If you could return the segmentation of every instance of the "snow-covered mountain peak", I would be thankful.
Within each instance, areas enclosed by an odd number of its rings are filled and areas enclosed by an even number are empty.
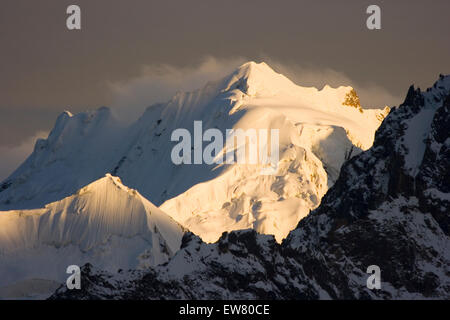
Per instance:
[[[116,130],[119,126],[118,122],[109,107],[101,107],[95,110],[83,112],[74,115],[68,111],[65,111],[58,116],[55,125],[48,138],[48,144],[70,144],[79,142],[83,137],[92,136],[97,136],[103,131]]]
[[[426,110],[431,108],[435,109],[437,105],[444,100],[447,94],[450,89],[450,75],[443,75],[441,74],[438,79],[433,86],[428,88],[423,92],[418,86],[417,88],[413,85],[410,86],[402,106],[406,106],[413,109],[413,111],[417,112],[419,107],[425,107]]]
[[[69,118],[73,117],[73,115],[70,111],[66,110],[64,110],[57,118],[56,123],[60,122],[64,122],[65,121]]]
[[[228,91],[238,89],[249,96],[262,95],[272,95],[282,90],[293,90],[296,86],[293,82],[283,75],[276,72],[264,62],[258,63],[251,61],[242,65],[233,72],[225,81],[224,91]]]
[[[295,83],[283,74],[278,73],[271,68],[267,63],[263,62],[257,63],[252,61],[243,64],[222,80],[221,88],[221,92],[232,92],[237,89],[243,93],[249,98],[260,98],[285,95],[308,98],[313,100],[319,96],[329,97],[338,95],[343,97],[347,93],[354,89],[350,86],[344,86],[332,87],[327,84],[321,89],[313,87],[305,87]]]
[[[140,196],[136,190],[129,188],[123,184],[119,177],[113,176],[108,172],[104,177],[99,179],[84,187],[80,189],[77,193],[78,195],[89,192],[98,193],[102,193],[106,189],[110,187],[115,186],[119,190],[127,193],[133,196]]]
[[[115,122],[116,120],[110,108],[103,106],[95,110],[83,112],[74,115],[69,111],[65,111],[61,113],[58,117],[56,121],[56,126],[60,123],[64,125],[70,124],[72,126],[79,126],[98,125],[107,122]]]
[[[166,262],[180,247],[184,229],[164,212],[156,207],[136,191],[123,185],[118,177],[108,175],[80,189],[73,195],[47,205],[42,209],[8,211],[0,212],[0,275],[0,299],[2,295],[2,286],[7,285],[20,286],[22,281],[27,281],[32,278],[58,280],[64,279],[67,265],[81,265],[88,262],[102,265],[106,268],[114,272],[121,268],[145,268]]]
[[[439,78],[435,83],[432,88],[431,87],[428,91],[438,90],[442,93],[448,92],[450,89],[450,75],[445,75],[441,74],[440,73]]]
[[[400,106],[403,112],[399,112],[396,119],[402,128],[400,132],[404,133],[402,140],[397,141],[395,148],[403,162],[408,175],[412,177],[416,176],[423,158],[430,129],[433,119],[438,108],[441,107],[450,90],[450,76],[440,75],[439,79],[435,82],[433,86],[423,91],[419,88],[415,88],[413,84],[410,86],[404,101]]]
[[[450,75],[442,75],[442,73],[439,77],[438,81],[431,87],[426,90],[426,92],[423,92],[424,97],[428,104],[430,104],[435,105],[444,100],[448,93],[450,89]]]
[[[106,244],[112,236],[124,237],[128,238],[136,236],[140,236],[151,241],[152,234],[156,228],[169,239],[173,238],[172,235],[179,235],[174,239],[168,242],[168,250],[173,253],[178,249],[181,239],[182,228],[173,220],[134,190],[123,185],[118,177],[107,174],[106,176],[80,189],[74,194],[61,200],[48,204],[43,209],[12,211],[4,211],[0,216],[0,221],[6,223],[11,222],[15,226],[14,217],[22,221],[24,226],[31,220],[35,220],[36,224],[31,224],[27,238],[37,237],[28,244],[34,246],[39,243],[48,245],[65,246],[73,244],[77,245],[84,251],[90,250],[98,246]],[[14,226],[10,228],[5,228],[4,233],[14,235]],[[0,241],[3,247],[6,242]],[[27,243],[22,243],[26,248]]]

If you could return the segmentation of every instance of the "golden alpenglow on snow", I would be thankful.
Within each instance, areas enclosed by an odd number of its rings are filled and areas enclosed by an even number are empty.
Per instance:
[[[415,0],[368,3],[356,1],[203,1],[107,1],[9,1],[2,1],[0,24],[1,59],[0,64],[0,307],[7,315],[1,300],[178,300],[142,304],[146,315],[162,314],[166,319],[215,318],[292,319],[281,315],[282,310],[301,318],[307,306],[297,300],[365,300],[450,299],[450,75],[450,44],[448,40],[450,1]],[[104,311],[134,311],[138,304],[129,309],[112,303]],[[313,304],[314,315],[326,310],[338,311]],[[69,310],[92,316],[77,306]],[[14,305],[13,315],[24,309]]]

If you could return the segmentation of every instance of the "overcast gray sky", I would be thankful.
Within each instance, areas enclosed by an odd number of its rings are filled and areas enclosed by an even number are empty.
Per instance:
[[[38,132],[49,132],[58,113],[66,109],[74,112],[128,102],[114,90],[137,82],[140,86],[157,83],[156,87],[168,84],[167,94],[178,87],[189,88],[184,82],[153,78],[150,71],[163,64],[177,78],[182,71],[185,81],[205,81],[243,60],[267,61],[278,71],[284,72],[300,85],[351,84],[361,91],[366,104],[398,104],[411,83],[424,87],[432,85],[440,73],[450,74],[450,18],[450,0],[336,1],[212,0],[155,1],[143,0],[39,0],[1,0],[0,7],[0,149],[3,154],[7,148],[23,149],[24,144],[31,143]],[[69,4],[78,4],[82,11],[82,31],[68,31],[66,27],[66,9]],[[371,4],[380,5],[382,12],[382,30],[372,32],[366,28],[366,7]],[[131,100],[130,104],[146,104],[153,102],[150,87],[142,101]],[[205,67],[205,62],[214,61],[213,66]],[[0,180],[3,172],[1,155],[0,164]],[[205,68],[199,76],[195,68]]]

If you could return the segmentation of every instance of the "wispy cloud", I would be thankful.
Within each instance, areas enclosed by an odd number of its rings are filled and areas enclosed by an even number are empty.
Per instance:
[[[352,86],[357,92],[360,98],[363,107],[370,108],[382,108],[385,106],[392,106],[397,105],[402,102],[402,98],[393,94],[387,89],[370,81],[370,79],[363,84],[357,82],[348,77],[344,72],[338,71],[328,68],[323,68],[311,66],[306,66],[295,63],[291,63],[281,62],[267,58],[267,63],[275,69],[289,78],[298,85],[305,86],[313,86],[320,89],[327,84],[333,87],[344,86]]]
[[[212,57],[206,57],[202,62],[196,65],[181,67],[165,64],[143,66],[139,75],[126,81],[108,83],[113,97],[111,106],[121,118],[129,122],[139,117],[147,107],[154,103],[168,101],[177,91],[191,91],[202,87],[209,81],[217,80],[225,76],[240,65],[251,59],[241,57],[226,59],[220,59]],[[265,61],[278,72],[283,74],[300,86],[313,86],[320,89],[327,84],[333,87],[343,86],[351,86],[356,89],[364,107],[375,108],[381,108],[387,105],[392,106],[398,104],[402,98],[392,94],[386,89],[374,83],[360,84],[349,78],[345,73],[327,68],[325,69],[312,66],[305,66],[300,64],[281,62],[267,57],[262,59],[254,59],[258,61]]]
[[[113,82],[109,83],[113,98],[112,106],[122,119],[129,121],[133,120],[142,114],[145,108],[155,103],[168,101],[173,95],[180,91],[191,91],[202,87],[209,81],[218,80],[246,61],[244,58],[218,59],[211,57],[206,57],[200,64],[182,67],[177,67],[165,64],[151,65],[143,66],[140,74],[133,78],[123,82]]]

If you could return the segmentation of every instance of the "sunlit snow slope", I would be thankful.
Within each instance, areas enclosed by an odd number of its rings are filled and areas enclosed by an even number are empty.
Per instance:
[[[33,286],[40,288],[35,279],[41,279],[40,285],[48,285],[48,281],[62,281],[69,276],[65,272],[69,265],[82,265],[88,262],[100,265],[112,272],[117,272],[118,269],[141,268],[163,263],[179,249],[184,229],[167,215],[144,198],[137,191],[124,187],[119,178],[108,175],[81,189],[75,194],[60,201],[49,204],[41,209],[0,212],[0,297],[20,294],[20,287],[28,294],[33,291]]]
[[[126,186],[134,188],[181,224],[208,241],[214,241],[225,231],[252,227],[262,233],[274,234],[279,242],[311,210],[318,206],[323,195],[336,180],[343,161],[372,145],[374,133],[387,111],[359,109],[343,105],[346,94],[353,88],[347,87],[332,88],[326,85],[322,90],[298,86],[282,75],[275,72],[265,63],[248,62],[223,79],[212,83],[194,92],[177,94],[169,102],[151,106],[135,123],[125,129],[119,126],[108,108],[75,115],[66,112],[60,116],[48,139],[38,141],[33,153],[22,166],[0,185],[0,209],[5,210],[41,207],[45,204],[68,196],[84,185],[98,179],[107,173],[120,177]],[[171,159],[172,148],[178,143],[170,141],[174,129],[187,128],[193,136],[194,121],[202,121],[203,131],[214,127],[225,133],[226,129],[279,129],[280,155],[277,172],[272,175],[261,175],[262,165],[238,164],[223,165],[191,164],[175,165]],[[203,148],[209,143],[203,141]]]
[[[340,168],[346,157],[350,157],[371,146],[374,134],[380,123],[381,110],[365,110],[361,112],[354,108],[341,105],[351,87],[341,87],[334,89],[327,86],[321,90],[299,87],[282,75],[276,73],[264,63],[258,64],[251,62],[242,66],[220,84],[220,93],[201,110],[206,113],[196,116],[222,129],[226,127],[247,129],[254,128],[280,129],[280,159],[277,172],[273,175],[260,175],[261,166],[249,165],[233,165],[226,167],[214,178],[202,183],[197,184],[180,195],[163,203],[161,208],[193,232],[201,236],[204,241],[211,242],[216,241],[223,231],[252,228],[261,233],[274,234],[280,242],[312,208],[317,207],[322,197],[337,178]],[[179,107],[179,114],[184,114],[193,109],[192,104],[193,94],[176,98],[172,103]],[[214,120],[210,120],[212,113]]]

